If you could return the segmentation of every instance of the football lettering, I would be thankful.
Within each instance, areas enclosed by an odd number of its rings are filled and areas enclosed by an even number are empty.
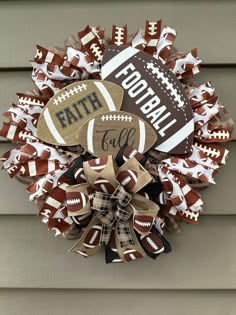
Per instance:
[[[139,105],[141,111],[147,118],[156,130],[159,131],[159,135],[163,137],[165,136],[165,131],[169,128],[175,123],[176,123],[176,119],[172,119],[168,124],[165,124],[165,120],[172,114],[167,111],[167,107],[164,105],[160,105],[161,101],[159,97],[155,93],[151,87],[148,87],[148,84],[145,80],[141,79],[141,75],[139,71],[136,70],[135,66],[130,62],[125,68],[115,75],[116,79],[123,75],[125,78],[121,84],[123,88],[127,91],[130,97],[133,98],[138,96],[135,101],[135,104]],[[153,63],[147,63],[147,70],[153,67]],[[183,102],[177,106],[182,107]],[[141,93],[145,90],[144,94]],[[140,93],[142,95],[140,98]],[[163,126],[162,128],[159,126]]]

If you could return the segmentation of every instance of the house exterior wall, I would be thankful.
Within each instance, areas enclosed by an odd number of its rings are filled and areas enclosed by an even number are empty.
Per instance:
[[[8,177],[4,172],[0,172],[0,237],[1,241],[0,270],[0,314],[5,315],[41,314],[45,315],[94,314],[98,315],[115,314],[121,315],[151,313],[161,315],[197,315],[201,314],[214,315],[236,315],[236,236],[235,175],[236,146],[232,143],[226,146],[231,150],[227,165],[222,167],[221,172],[216,179],[218,184],[204,191],[205,209],[198,226],[183,225],[181,236],[169,236],[173,249],[172,253],[160,256],[157,260],[146,259],[128,264],[119,264],[105,265],[102,252],[89,260],[67,251],[74,242],[55,237],[47,232],[47,227],[39,222],[36,205],[29,203],[23,186]],[[164,23],[173,26],[177,31],[176,47],[186,53],[196,46],[207,70],[198,76],[199,83],[211,80],[224,104],[236,121],[235,91],[236,83],[236,1],[142,1],[138,0],[116,1],[48,1],[0,1],[0,94],[1,112],[3,113],[16,98],[15,93],[25,91],[32,87],[29,61],[34,56],[36,43],[45,47],[56,45],[60,46],[69,33],[74,35],[86,25],[103,25],[109,33],[113,24],[120,25],[128,24],[130,32],[134,32],[148,20],[156,20],[162,18]],[[0,138],[0,153],[6,152],[13,146]]]

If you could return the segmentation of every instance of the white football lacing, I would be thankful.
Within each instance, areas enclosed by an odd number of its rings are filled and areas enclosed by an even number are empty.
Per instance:
[[[109,114],[111,115],[103,115],[101,118],[102,121],[121,121],[130,122],[134,119],[132,118],[134,117],[126,115],[122,115],[118,114],[119,115],[115,115]]]
[[[115,36],[115,40],[114,44],[117,45],[122,45],[124,40],[124,29],[119,27],[116,27]]]
[[[42,101],[34,99],[27,97],[21,97],[18,99],[18,103],[20,104],[29,105],[44,106],[44,103]]]
[[[99,46],[95,43],[93,43],[90,47],[92,51],[99,61],[101,61],[103,56],[103,53]]]
[[[170,93],[173,97],[175,102],[177,102],[178,106],[177,104],[178,107],[182,107],[184,106],[184,102],[181,98],[180,94],[178,92],[174,87],[173,83],[171,83],[165,73],[162,72],[159,67],[155,67],[154,63],[150,62],[151,63],[147,63],[147,69],[151,70],[154,75],[156,75],[157,79],[161,80],[162,84],[165,85],[166,85],[166,89],[170,91]]]
[[[57,96],[53,101],[54,106],[55,105],[58,105],[64,101],[72,96],[81,92],[88,89],[86,84],[81,84],[76,86],[75,87],[68,90],[65,90],[65,92]]]

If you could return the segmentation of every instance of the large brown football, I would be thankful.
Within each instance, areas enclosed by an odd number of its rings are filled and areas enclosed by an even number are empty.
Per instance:
[[[193,141],[194,126],[192,109],[188,98],[181,83],[176,77],[161,61],[148,54],[133,47],[117,46],[109,46],[105,51],[103,56],[101,69],[102,79],[110,81],[120,86],[124,89],[124,98],[121,110],[132,113],[137,115],[151,125],[154,129],[158,137],[155,146],[155,150],[177,154],[183,154],[189,152]]]

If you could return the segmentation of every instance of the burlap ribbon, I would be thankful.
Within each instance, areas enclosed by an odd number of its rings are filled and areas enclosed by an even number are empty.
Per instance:
[[[146,255],[137,238],[136,233],[141,237],[149,234],[159,210],[158,205],[139,193],[142,188],[152,181],[152,177],[134,157],[129,160],[118,169],[111,156],[85,161],[83,167],[85,175],[87,179],[87,183],[70,186],[67,189],[67,200],[68,214],[74,221],[86,228],[85,229],[81,239],[70,249],[87,257],[95,254],[103,244],[108,245],[110,241],[115,242],[115,247],[120,258],[124,261],[130,260],[130,254],[142,257]]]

